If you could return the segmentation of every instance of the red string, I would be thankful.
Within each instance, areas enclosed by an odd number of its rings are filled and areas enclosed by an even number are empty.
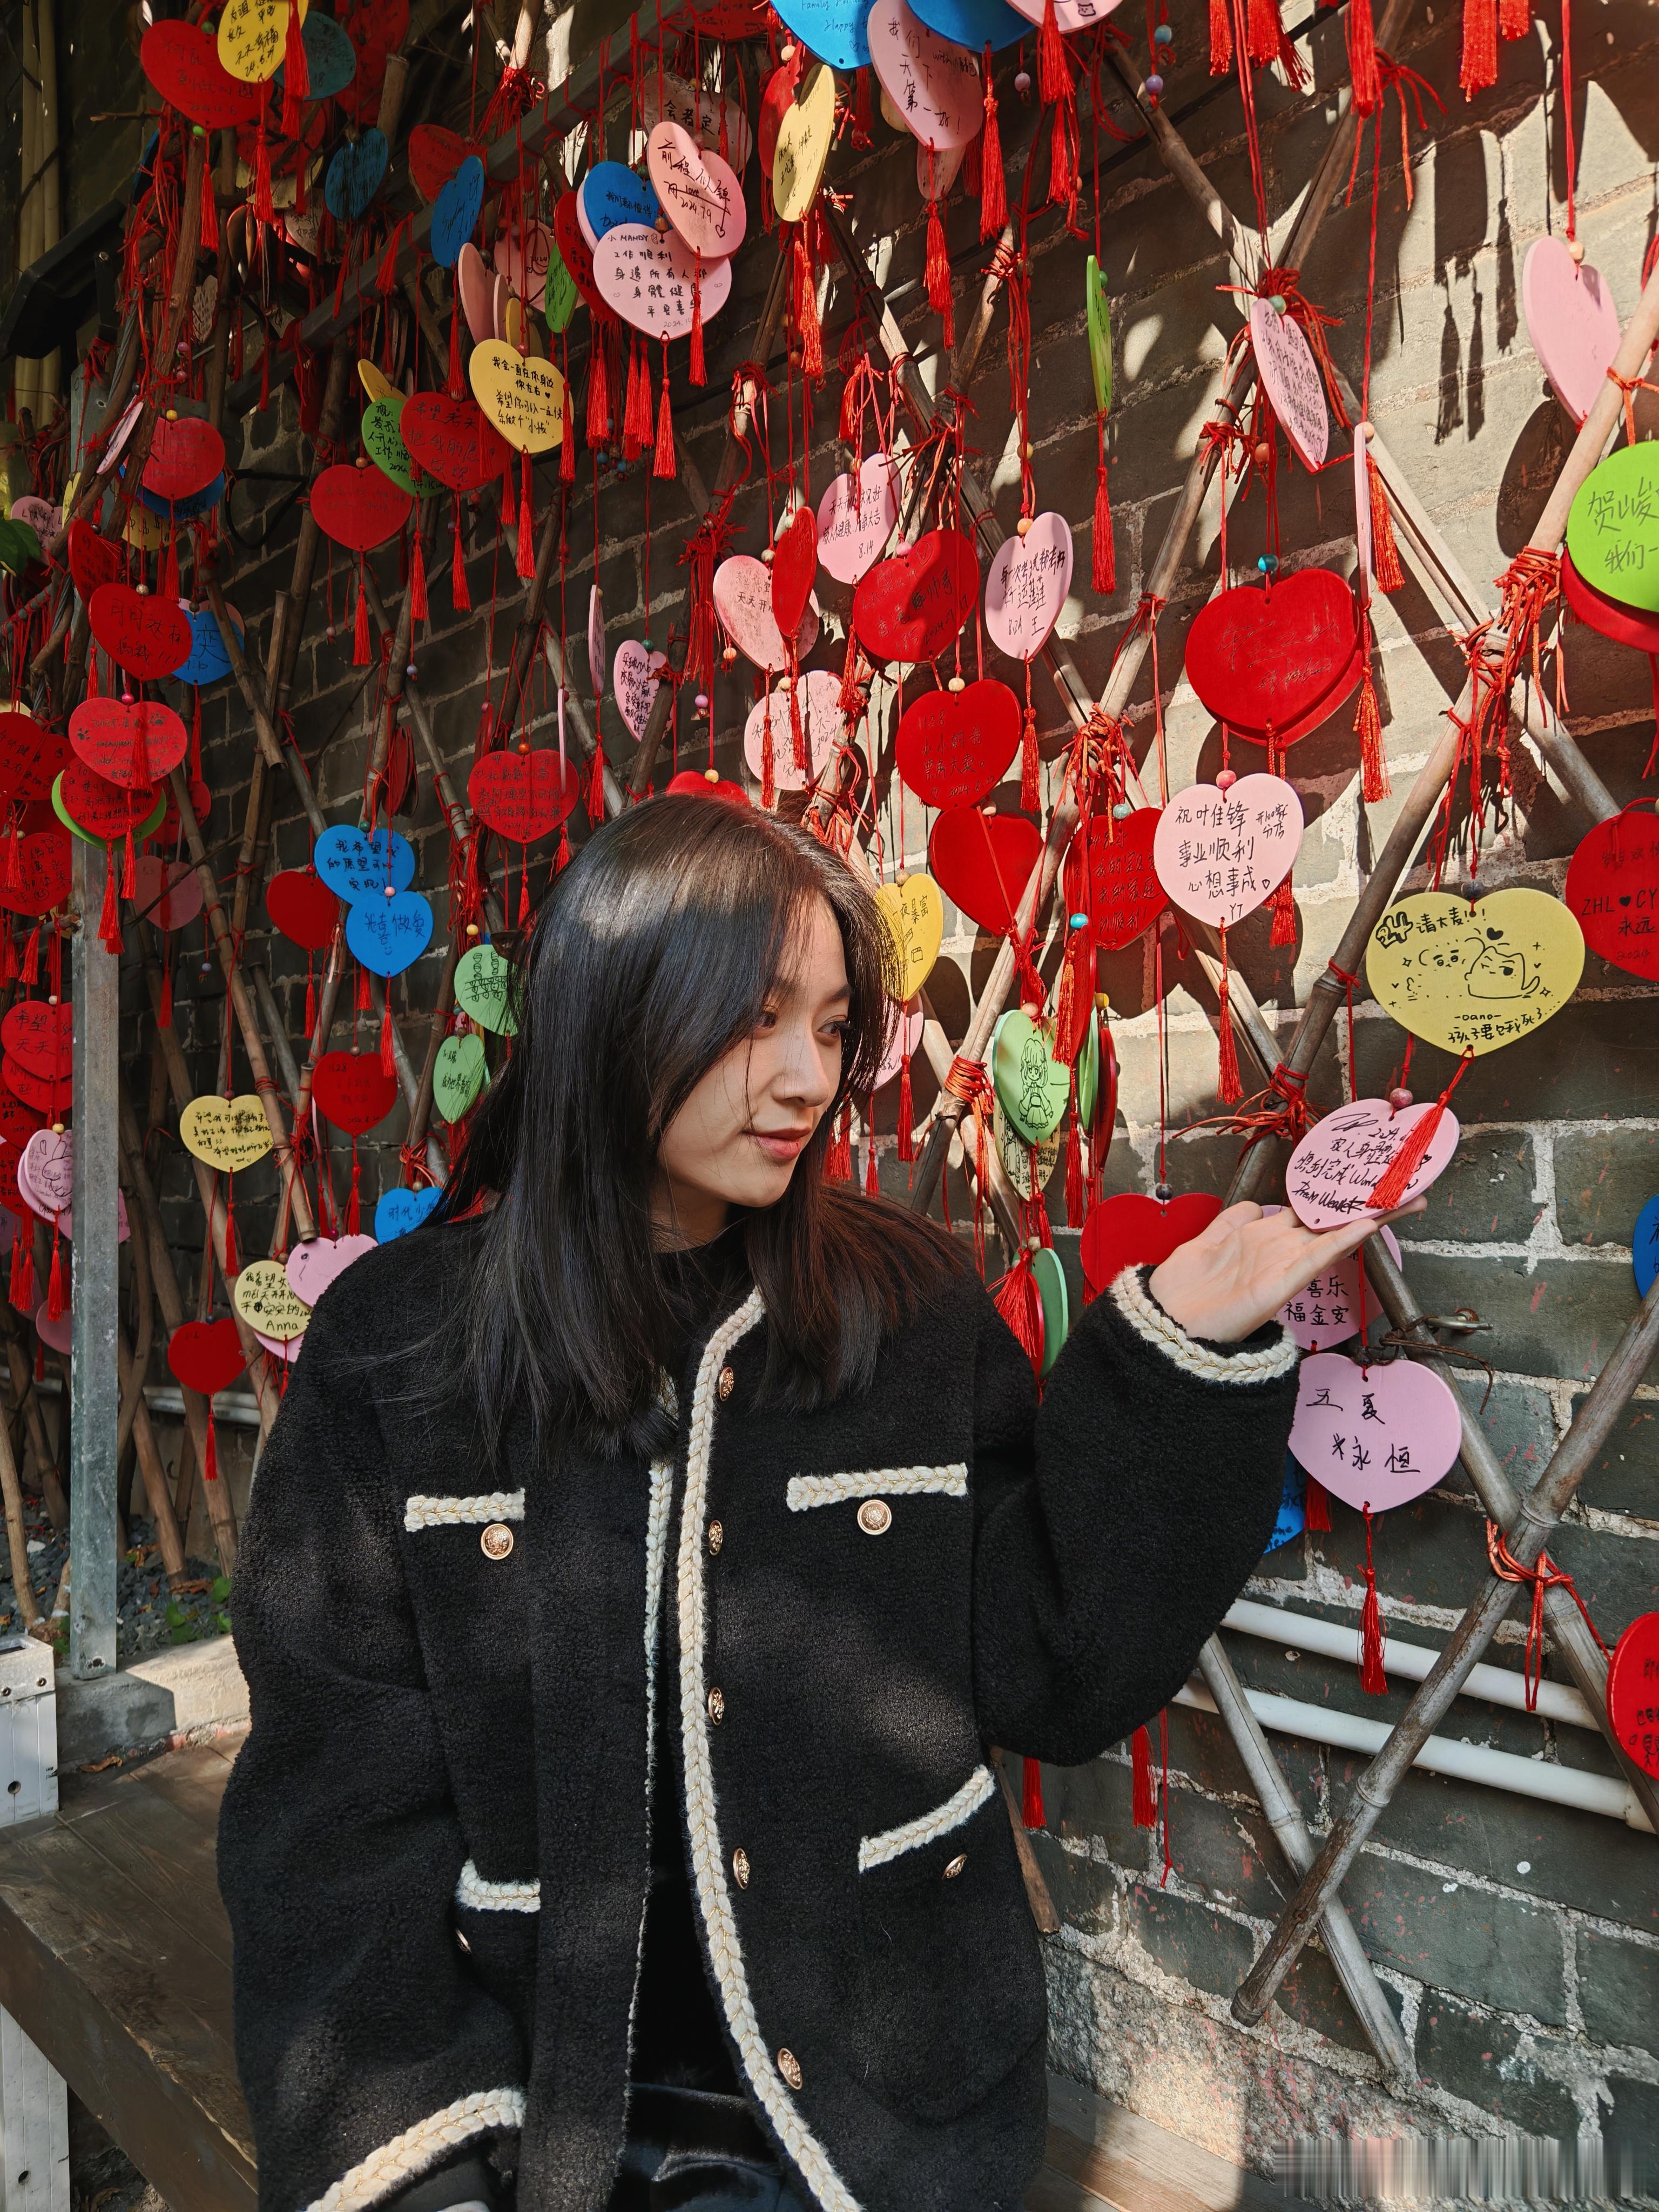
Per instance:
[[[1528,1711],[1535,1711],[1539,1687],[1542,1678],[1545,1593],[1552,1587],[1565,1589],[1572,1599],[1604,1656],[1609,1653],[1571,1575],[1555,1566],[1547,1553],[1541,1553],[1534,1565],[1529,1568],[1516,1559],[1498,1525],[1489,1518],[1486,1522],[1486,1547],[1492,1571],[1497,1578],[1516,1584],[1531,1584],[1532,1598],[1523,1668]]]

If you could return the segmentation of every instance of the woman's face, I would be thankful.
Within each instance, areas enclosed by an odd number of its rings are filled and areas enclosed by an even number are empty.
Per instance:
[[[659,1147],[653,1200],[653,1220],[670,1243],[699,1244],[719,1234],[732,1206],[759,1209],[777,1202],[788,1186],[795,1164],[839,1087],[849,993],[841,935],[829,904],[818,898],[807,912],[787,948],[773,994],[750,1035],[738,1041],[702,1078],[670,1123]]]

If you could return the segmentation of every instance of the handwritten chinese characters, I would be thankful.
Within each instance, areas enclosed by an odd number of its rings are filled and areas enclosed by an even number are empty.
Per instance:
[[[999,648],[1013,658],[1030,663],[1045,643],[1064,605],[1073,572],[1073,546],[1070,528],[1061,515],[1049,511],[1033,518],[1025,535],[1008,538],[992,559],[985,583],[986,629]]]
[[[702,263],[677,234],[664,234],[640,224],[623,224],[605,233],[594,256],[594,279],[604,301],[629,324],[648,336],[671,341],[689,334],[698,305],[705,323],[724,306],[731,292],[731,264],[724,260]]]
[[[1406,896],[1386,914],[1372,935],[1366,956],[1366,977],[1378,1002],[1410,1032],[1448,1051],[1482,1055],[1536,1030],[1569,1000],[1582,973],[1585,941],[1576,918],[1561,901],[1540,890],[1515,887],[1491,893],[1474,904],[1451,893],[1429,892]]]
[[[1158,879],[1175,904],[1197,919],[1230,927],[1263,902],[1290,872],[1300,845],[1304,821],[1297,793],[1285,779],[1261,774],[1238,778],[1224,793],[1214,784],[1197,784],[1175,795],[1160,817],[1153,842],[1153,863]]]
[[[1299,1371],[1297,1402],[1289,1441],[1297,1462],[1335,1496],[1358,1510],[1381,1511],[1408,1502],[1438,1483],[1452,1465],[1461,1447],[1462,1425],[1458,1402],[1449,1386],[1432,1369],[1406,1360],[1363,1368],[1341,1353],[1321,1352],[1304,1358]]]
[[[1339,1108],[1316,1123],[1297,1146],[1286,1168],[1286,1193],[1294,1212],[1308,1226],[1316,1230],[1339,1226],[1366,1211],[1371,1190],[1405,1145],[1417,1123],[1437,1110],[1432,1102],[1395,1111],[1385,1099],[1365,1098]],[[1450,1109],[1442,1109],[1425,1154],[1407,1181],[1407,1199],[1415,1198],[1435,1182],[1456,1152],[1460,1126]]]

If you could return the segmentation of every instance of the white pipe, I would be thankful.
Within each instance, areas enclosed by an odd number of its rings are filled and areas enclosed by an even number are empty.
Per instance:
[[[222,1390],[212,1399],[215,1421],[234,1425],[258,1427],[260,1419],[258,1399],[251,1394]],[[185,1418],[182,1392],[176,1387],[145,1385],[144,1397],[147,1408],[152,1413],[179,1419]],[[62,1396],[62,1376],[50,1374],[36,1383],[37,1395],[48,1397]]]
[[[1347,1662],[1358,1668],[1361,1661],[1359,1629],[1249,1601],[1238,1601],[1226,1613],[1222,1626],[1270,1643]],[[1527,1711],[1524,1680],[1510,1670],[1479,1662],[1470,1671],[1460,1692],[1517,1711]],[[1571,1686],[1541,1682],[1533,1711],[1540,1717],[1582,1728],[1599,1729],[1599,1723],[1587,1700]],[[1384,1636],[1383,1661],[1386,1672],[1419,1681],[1426,1678],[1440,1655],[1436,1649]]]
[[[1431,1735],[1413,1763],[1420,1769],[1620,1820],[1632,1827],[1651,1833],[1651,1826],[1633,1793],[1624,1782]],[[1390,1732],[1389,1723],[1249,1689],[1243,1692],[1254,1714],[1266,1729],[1371,1755],[1380,1750]],[[1174,1703],[1212,1713],[1218,1711],[1207,1688],[1195,1678],[1176,1694]]]

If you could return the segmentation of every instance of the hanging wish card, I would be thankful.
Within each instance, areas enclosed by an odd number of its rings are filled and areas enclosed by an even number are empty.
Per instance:
[[[766,565],[752,556],[737,555],[722,561],[714,574],[713,594],[715,612],[727,637],[755,667],[775,673],[788,665],[788,657],[774,615],[770,573]],[[818,635],[818,612],[810,601],[793,641],[797,663],[811,651]]]
[[[1425,1116],[1438,1115],[1426,1152],[1409,1176],[1401,1204],[1416,1198],[1437,1181],[1456,1152],[1461,1131],[1455,1114],[1430,1102],[1395,1110],[1385,1099],[1364,1098],[1335,1109],[1314,1124],[1295,1149],[1286,1169],[1286,1195],[1297,1218],[1311,1229],[1322,1230],[1344,1224],[1368,1210],[1371,1192]]]
[[[1597,465],[1576,494],[1569,513],[1565,543],[1574,567],[1587,584],[1623,605],[1651,613],[1659,611],[1659,442],[1646,441],[1616,449]]]
[[[1299,1370],[1297,1401],[1289,1443],[1299,1465],[1354,1510],[1382,1511],[1409,1502],[1441,1481],[1462,1449],[1462,1416],[1458,1398],[1440,1376],[1429,1367],[1407,1359],[1364,1368],[1341,1353],[1319,1352],[1304,1357]]]
[[[1049,511],[1034,517],[1024,536],[1012,535],[991,558],[985,585],[985,624],[994,643],[1008,656],[1029,663],[1042,649],[1064,605],[1073,574],[1073,543],[1069,526],[1061,515]]]
[[[823,493],[817,511],[818,559],[830,574],[842,583],[856,585],[881,556],[897,520],[897,467],[887,453],[878,453],[865,457],[855,471],[836,476]]]
[[[674,231],[664,234],[641,224],[622,224],[604,234],[594,253],[594,280],[605,303],[634,328],[650,337],[672,342],[690,334],[699,306],[705,324],[722,309],[730,295],[732,272],[726,260],[699,263],[696,256]]]
[[[799,790],[820,775],[843,732],[839,678],[831,672],[812,671],[799,678],[801,703],[800,717],[809,758],[806,768],[796,764],[789,691],[787,682],[763,696],[750,710],[744,727],[744,761],[757,781],[765,781],[765,756],[769,735],[773,780],[778,790]]]
[[[1565,240],[1546,235],[1536,240],[1528,250],[1522,265],[1522,299],[1528,338],[1556,393],[1577,422],[1582,423],[1606,386],[1607,374],[1617,355],[1620,337],[1619,316],[1608,284],[1598,270],[1587,261],[1576,261]]]
[[[975,806],[947,808],[937,816],[929,841],[930,871],[941,890],[972,920],[995,936],[1006,936],[1015,928],[1018,908],[1031,873],[1042,854],[1042,836],[1036,825],[1022,815],[988,815]]]
[[[1001,781],[1019,749],[1022,726],[1020,703],[1012,690],[1000,680],[985,678],[953,691],[947,687],[913,698],[901,718],[895,741],[895,765],[905,785],[927,805],[940,808],[975,805]]]
[[[1286,313],[1278,312],[1266,297],[1253,296],[1249,311],[1249,325],[1261,380],[1276,415],[1305,465],[1312,471],[1322,466],[1328,447],[1329,416],[1320,368],[1308,340],[1298,324]]]
[[[1139,1194],[1124,1194],[1107,1199],[1090,1209],[1079,1239],[1079,1258],[1091,1295],[1102,1295],[1126,1267],[1159,1263],[1207,1228],[1220,1211],[1220,1199],[1213,1194],[1189,1193],[1163,1202]]]
[[[660,685],[660,672],[669,668],[667,656],[660,651],[651,651],[641,641],[629,639],[618,647],[612,663],[612,690],[625,725],[637,744],[643,738]]]
[[[908,130],[922,144],[940,150],[964,147],[980,132],[985,117],[978,53],[941,36],[917,17],[904,0],[877,0],[867,18],[866,37],[876,76]]]
[[[1133,942],[1164,912],[1170,901],[1153,865],[1153,848],[1161,811],[1154,807],[1135,808],[1121,819],[1097,816],[1090,823],[1086,844],[1081,836],[1075,837],[1066,854],[1063,880],[1067,912],[1087,911],[1099,950],[1117,951]]]
[[[1659,822],[1648,802],[1643,802],[1592,828],[1579,844],[1569,866],[1564,892],[1565,903],[1579,922],[1588,950],[1620,969],[1648,981],[1659,981]]]
[[[296,1244],[287,1255],[286,1270],[289,1284],[295,1294],[308,1309],[315,1306],[324,1291],[355,1261],[376,1248],[376,1239],[363,1233],[334,1237],[320,1237]]]
[[[944,902],[939,885],[927,873],[917,872],[878,887],[875,900],[890,936],[897,968],[894,995],[907,1000],[920,992],[936,963],[943,942]]]
[[[741,244],[746,229],[746,212],[741,184],[735,172],[718,154],[706,149],[678,122],[665,119],[650,131],[647,149],[647,169],[664,212],[685,247],[708,261],[728,258]]]
[[[1384,916],[1371,936],[1366,956],[1366,979],[1378,1003],[1412,1034],[1454,1054],[1483,1055],[1532,1032],[1569,1001],[1584,964],[1584,938],[1576,918],[1565,903],[1543,891],[1512,887],[1489,894],[1475,902],[1446,892],[1426,892],[1401,898]]]
[[[206,1093],[189,1101],[179,1114],[179,1137],[187,1150],[210,1167],[228,1175],[263,1159],[273,1148],[272,1131],[261,1099],[252,1093],[228,1099]]]
[[[539,453],[559,446],[564,431],[565,385],[560,370],[546,361],[522,355],[501,340],[490,339],[475,348],[469,363],[469,380],[480,408],[507,442],[520,451]]]
[[[1232,927],[1267,900],[1291,872],[1302,839],[1304,817],[1295,788],[1283,779],[1262,774],[1238,777],[1224,793],[1215,784],[1196,784],[1177,793],[1163,811],[1153,837],[1153,861],[1158,878],[1173,903],[1194,917],[1216,926]]]

